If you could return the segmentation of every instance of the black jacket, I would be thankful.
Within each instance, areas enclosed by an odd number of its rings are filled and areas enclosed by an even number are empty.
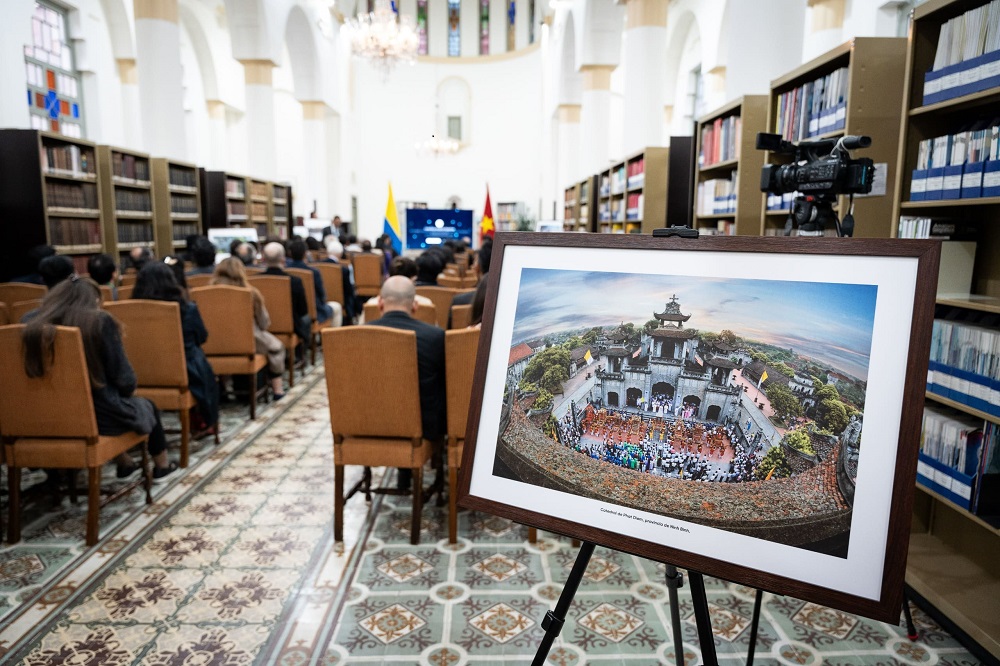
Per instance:
[[[292,276],[286,273],[282,269],[275,267],[268,267],[262,274],[267,275],[289,277],[291,281],[292,310],[295,332],[303,342],[307,342],[309,338],[311,325],[309,315],[305,289],[301,279],[296,276]]]

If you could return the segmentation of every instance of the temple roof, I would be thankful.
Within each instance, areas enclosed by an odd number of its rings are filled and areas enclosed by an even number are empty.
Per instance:
[[[520,343],[520,344],[510,349],[508,367],[531,356],[535,351],[526,343]]]
[[[691,339],[697,336],[696,331],[671,328],[665,328],[661,327],[650,331],[649,335],[654,338],[667,339]]]
[[[575,349],[571,350],[570,355],[570,359],[577,361],[584,359],[586,352],[592,349],[588,346],[582,346]],[[596,360],[596,358],[592,350],[591,354]]]
[[[732,352],[737,350],[736,346],[724,342],[718,341],[713,344],[714,348],[722,352]]]
[[[617,357],[621,358],[630,357],[633,352],[627,349],[619,347],[620,348],[612,348],[607,350],[605,354],[609,357]]]
[[[686,322],[690,319],[691,315],[685,315],[681,313],[679,303],[675,294],[670,301],[666,303],[663,313],[653,313],[654,317],[662,322],[668,321],[681,323]]]
[[[706,362],[710,365],[720,368],[729,369],[734,369],[738,366],[730,360],[724,357],[717,356],[707,359]]]

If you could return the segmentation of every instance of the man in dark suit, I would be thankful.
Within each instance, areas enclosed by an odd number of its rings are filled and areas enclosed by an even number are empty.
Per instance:
[[[290,258],[287,263],[288,268],[294,268],[308,270],[313,274],[317,320],[321,325],[329,322],[329,326],[340,327],[342,320],[342,313],[340,304],[336,302],[328,302],[322,276],[318,270],[306,263],[305,258],[307,250],[307,244],[301,240],[294,240],[289,243],[289,252]]]
[[[383,283],[379,298],[379,307],[382,317],[365,325],[381,326],[416,332],[418,370],[423,437],[434,444],[434,466],[438,473],[433,486],[438,487],[443,480],[440,474],[442,443],[446,428],[446,413],[444,331],[436,326],[427,324],[411,317],[416,310],[415,288],[411,280],[403,276],[392,276]],[[410,469],[399,469],[399,487],[404,490],[410,486]]]
[[[305,290],[301,279],[295,276],[288,275],[283,269],[285,262],[285,254],[284,247],[280,243],[274,242],[265,245],[263,251],[263,257],[267,267],[263,275],[290,277],[293,321],[295,332],[303,343],[309,340],[311,332],[311,321],[309,316]],[[297,348],[297,356],[301,357],[302,347]]]
[[[348,324],[352,324],[355,318],[361,311],[356,301],[352,268],[349,261],[345,263],[341,261],[344,251],[343,245],[334,238],[329,238],[326,243],[327,257],[323,262],[336,264],[341,266],[344,303],[343,321]]]
[[[192,244],[192,259],[195,267],[187,271],[186,275],[191,275],[206,274],[210,275],[214,273],[216,249],[213,243],[204,237],[198,237]]]

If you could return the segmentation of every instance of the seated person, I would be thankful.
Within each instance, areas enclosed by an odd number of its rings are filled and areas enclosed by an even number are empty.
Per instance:
[[[389,273],[390,277],[398,275],[403,276],[415,283],[417,276],[417,265],[412,258],[402,256],[398,256],[392,260],[390,264]],[[425,296],[415,294],[415,300],[418,305],[433,305],[433,302]],[[365,305],[374,305],[378,303],[380,296],[373,296],[366,301]]]
[[[187,272],[190,275],[203,274],[212,274],[214,270],[216,251],[215,245],[205,237],[200,237],[194,241],[192,249],[192,258],[195,266]]]
[[[264,246],[263,257],[267,267],[263,274],[268,275],[290,277],[290,284],[294,332],[303,343],[309,340],[311,333],[311,321],[308,311],[308,306],[304,286],[300,278],[288,275],[283,269],[285,265],[285,250],[281,242],[271,242]],[[296,354],[301,354],[301,343]]]
[[[252,267],[256,265],[257,261],[257,248],[252,242],[240,242],[236,247],[233,255],[241,261],[245,267]]]
[[[150,262],[139,272],[133,293],[132,298],[174,302],[179,303],[189,388],[197,403],[193,429],[197,437],[214,432],[218,422],[219,412],[219,395],[215,374],[200,346],[209,338],[196,304],[187,299],[185,291],[178,284],[171,267],[162,262]]]
[[[329,326],[336,327],[341,326],[343,318],[343,311],[340,303],[333,301],[327,301],[326,293],[320,272],[305,262],[307,246],[303,240],[294,240],[289,243],[288,248],[290,257],[287,263],[287,267],[308,270],[313,274],[317,319],[319,323],[323,324],[329,322]]]
[[[73,262],[68,256],[62,255],[56,255],[47,257],[40,262],[38,270],[46,287],[50,289],[75,274],[75,268]]]
[[[337,264],[341,265],[344,302],[344,311],[343,315],[348,322],[353,322],[355,318],[362,313],[356,300],[353,272],[353,267],[349,261],[344,261],[345,252],[342,244],[335,237],[331,236],[326,239],[327,256],[322,262]]]
[[[445,263],[439,255],[431,250],[427,250],[416,258],[417,274],[415,284],[417,286],[437,286],[437,276],[444,270]]]
[[[117,267],[113,258],[107,254],[98,254],[90,257],[87,263],[87,267],[90,278],[96,282],[99,286],[110,286],[112,294],[112,300],[118,300],[117,289],[117,280],[118,274]]]
[[[147,263],[154,258],[152,251],[144,247],[135,247],[130,251],[129,256],[122,266],[126,268],[133,268],[137,273]]]
[[[74,326],[81,330],[98,430],[100,435],[113,436],[132,431],[148,435],[148,450],[154,461],[153,483],[163,483],[178,467],[167,459],[167,443],[158,412],[151,401],[133,396],[136,386],[136,377],[124,351],[119,325],[111,315],[100,309],[100,292],[95,282],[75,275],[53,287],[23,332],[24,366],[28,377],[41,377],[45,375],[52,360],[52,347],[54,336],[49,332],[52,326]],[[123,479],[133,477],[140,469],[126,452],[117,457],[117,477]]]

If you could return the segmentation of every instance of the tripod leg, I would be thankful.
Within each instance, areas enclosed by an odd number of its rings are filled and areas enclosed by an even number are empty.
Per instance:
[[[753,611],[747,661],[747,666],[752,666],[757,638],[759,623],[760,613],[762,602],[763,590],[757,589],[755,597],[754,609]]]
[[[695,615],[704,666],[718,666],[718,662],[715,645],[703,576],[701,573],[688,570],[690,582]]]
[[[666,583],[668,587],[669,602],[671,611],[671,624],[674,641],[675,661],[676,666],[684,666],[684,652],[678,594],[678,590],[683,584],[683,575],[678,572],[676,566],[667,564],[666,567]]]
[[[904,590],[903,605],[903,609],[907,630],[907,636],[910,641],[915,641],[919,639],[919,634],[913,621],[910,606],[910,601]]]
[[[595,549],[595,544],[585,541],[581,546],[577,558],[569,575],[554,611],[548,611],[542,622],[542,627],[545,631],[531,666],[543,666],[553,643],[563,627],[567,613]]]

